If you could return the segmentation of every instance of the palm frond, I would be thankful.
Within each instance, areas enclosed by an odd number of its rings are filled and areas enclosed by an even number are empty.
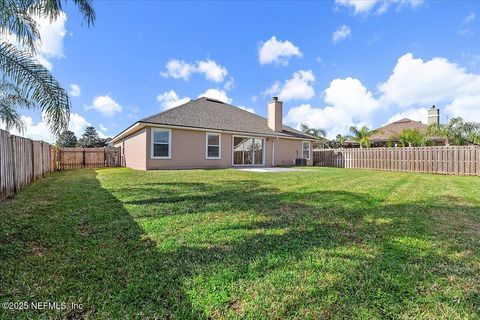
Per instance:
[[[33,53],[36,49],[35,42],[39,37],[39,32],[36,23],[30,14],[28,14],[28,1],[12,0],[0,0],[0,36],[9,37],[13,37],[19,44]]]
[[[5,101],[2,101],[2,99],[0,99],[0,121],[4,123],[5,126],[7,131],[11,130],[13,128],[17,129],[19,132],[23,132],[25,128],[25,125],[17,111]]]
[[[62,2],[66,2],[66,0],[23,0],[30,2],[29,11],[31,14],[38,15],[44,17],[48,17],[52,21],[56,20],[62,11]],[[96,18],[95,12],[91,4],[91,0],[72,0],[79,10],[88,26],[93,26]]]
[[[60,85],[46,68],[36,61],[31,55],[16,48],[12,45],[7,43],[0,43],[0,70],[19,87],[20,87],[27,98],[36,102],[36,104],[44,113],[45,118],[53,133],[57,135],[67,128],[69,119],[70,105],[70,101],[67,93]]]

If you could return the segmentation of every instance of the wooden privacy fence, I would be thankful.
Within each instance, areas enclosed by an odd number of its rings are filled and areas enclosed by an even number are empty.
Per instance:
[[[62,170],[86,168],[111,167],[116,167],[121,166],[122,162],[120,148],[57,148],[43,141],[35,141],[27,138],[11,135],[6,131],[0,129],[0,201],[16,193],[19,189],[33,181],[38,179],[55,170]]]
[[[475,175],[480,176],[480,146],[440,146],[438,147],[377,148],[363,149],[322,149],[313,151],[313,164],[319,166],[345,168],[372,169],[378,170],[420,172],[459,175]]]
[[[36,141],[26,138],[11,135],[6,131],[0,130],[0,201],[12,195],[22,187],[54,170],[56,167],[52,167],[51,154],[52,146],[46,142]]]
[[[117,167],[121,166],[121,155],[120,148],[59,148],[55,150],[56,153],[55,158],[57,162],[56,166],[60,170],[68,170],[86,168],[111,167]]]

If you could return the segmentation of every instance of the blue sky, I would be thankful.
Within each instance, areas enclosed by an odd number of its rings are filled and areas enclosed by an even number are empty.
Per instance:
[[[364,1],[340,0],[315,2],[206,2],[94,1],[97,19],[94,27],[87,28],[73,5],[65,6],[65,15],[52,25],[43,20],[41,31],[44,38],[39,58],[71,93],[73,107],[71,128],[79,135],[88,124],[92,124],[106,136],[113,136],[137,120],[203,94],[219,98],[265,117],[267,103],[274,94],[284,101],[284,122],[293,126],[303,122],[311,126],[325,128],[330,137],[347,132],[350,125],[365,125],[376,127],[404,116],[426,122],[426,108],[434,104],[440,107],[442,120],[455,116],[480,121],[480,20],[480,3],[472,1]],[[51,138],[39,112],[24,112],[27,125],[26,136],[46,140]]]

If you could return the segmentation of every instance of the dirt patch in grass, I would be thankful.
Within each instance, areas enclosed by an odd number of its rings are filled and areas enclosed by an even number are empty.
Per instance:
[[[31,253],[33,256],[42,257],[43,257],[46,251],[46,249],[41,243],[37,242],[36,242],[32,244],[31,249]]]

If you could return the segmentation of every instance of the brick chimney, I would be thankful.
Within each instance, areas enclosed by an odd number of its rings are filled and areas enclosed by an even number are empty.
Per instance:
[[[267,115],[268,123],[268,127],[273,130],[277,132],[281,132],[282,130],[282,107],[283,103],[277,99],[279,98],[277,97],[273,97],[273,100],[268,103],[268,117]]]
[[[440,123],[440,110],[435,107],[435,105],[433,105],[428,111],[428,125],[434,124],[439,125]]]

